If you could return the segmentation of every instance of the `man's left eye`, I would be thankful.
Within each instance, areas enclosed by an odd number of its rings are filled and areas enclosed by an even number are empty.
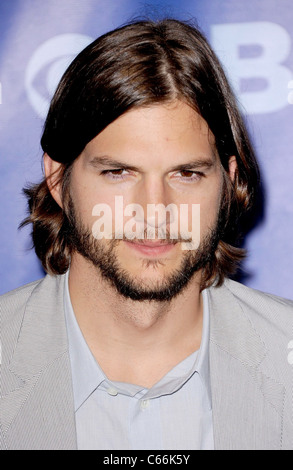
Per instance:
[[[174,176],[179,175],[179,178],[186,180],[192,181],[196,181],[200,179],[204,176],[204,174],[200,172],[191,170],[181,170]]]
[[[180,172],[181,174],[181,176],[185,177],[189,177],[188,178],[193,176],[194,174],[194,172],[190,170],[184,170]]]

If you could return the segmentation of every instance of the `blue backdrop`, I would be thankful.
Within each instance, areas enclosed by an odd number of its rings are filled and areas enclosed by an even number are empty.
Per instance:
[[[0,242],[0,294],[43,276],[43,272],[33,250],[30,250],[30,228],[17,229],[26,212],[26,202],[21,190],[26,183],[39,181],[42,176],[40,138],[43,124],[50,98],[63,71],[76,54],[97,36],[138,16],[158,17],[171,16],[186,20],[194,19],[210,41],[224,65],[238,98],[254,143],[262,174],[264,201],[257,224],[246,237],[245,244],[249,256],[243,267],[245,272],[244,283],[250,286],[293,299],[292,277],[293,267],[293,207],[291,193],[293,182],[293,140],[292,136],[293,100],[293,7],[292,0],[180,0],[152,1],[144,2],[132,0],[1,0],[0,5],[0,158],[1,198],[0,217],[1,223]]]

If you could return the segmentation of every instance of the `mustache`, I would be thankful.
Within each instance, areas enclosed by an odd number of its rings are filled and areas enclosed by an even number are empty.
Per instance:
[[[171,233],[169,229],[163,230],[159,229],[155,229],[151,230],[147,228],[137,234],[131,232],[115,233],[115,239],[126,241],[138,242],[142,244],[146,243],[151,240],[152,241],[160,242],[165,245],[166,241],[170,244],[176,244],[182,242],[192,242],[193,240],[189,233],[185,234],[180,233],[180,234]]]

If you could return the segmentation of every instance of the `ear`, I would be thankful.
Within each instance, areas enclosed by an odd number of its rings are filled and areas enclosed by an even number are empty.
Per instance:
[[[43,157],[45,174],[47,181],[48,187],[52,196],[59,206],[63,208],[62,202],[61,191],[61,185],[62,184],[58,183],[59,172],[61,168],[62,164],[51,159],[49,155],[46,152]]]
[[[234,182],[235,179],[235,175],[237,170],[237,161],[235,156],[231,156],[229,159],[229,165],[228,163],[229,169],[229,175],[232,182]]]

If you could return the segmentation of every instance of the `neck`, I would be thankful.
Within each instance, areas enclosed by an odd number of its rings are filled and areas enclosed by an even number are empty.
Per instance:
[[[133,383],[147,387],[151,386],[173,367],[193,352],[199,348],[201,340],[203,307],[197,278],[193,279],[185,289],[169,302],[145,301],[136,301],[122,297],[109,282],[102,277],[99,271],[79,255],[73,256],[69,276],[69,290],[72,304],[78,324],[92,353],[110,380]]]

